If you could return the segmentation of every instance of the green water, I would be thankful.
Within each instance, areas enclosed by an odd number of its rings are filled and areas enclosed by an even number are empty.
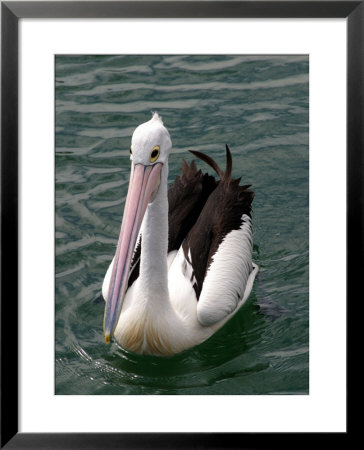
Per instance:
[[[56,331],[55,394],[307,394],[309,389],[309,316],[308,249],[309,179],[308,78],[309,64],[307,56],[219,56],[143,55],[108,56],[56,56],[56,300],[55,311]],[[94,300],[99,296],[104,275],[114,253],[119,231],[128,184],[130,139],[135,127],[151,118],[151,111],[158,111],[171,135],[173,147],[169,162],[171,183],[180,171],[182,157],[191,160],[188,148],[209,153],[224,168],[225,144],[229,145],[233,155],[233,176],[242,177],[242,183],[253,185],[254,260],[261,268],[261,281],[256,281],[248,302],[221,330],[200,346],[170,358],[138,356],[124,351],[115,343],[105,345],[102,330],[103,304]],[[268,301],[287,310],[274,319],[261,313],[259,304]],[[202,162],[198,164],[205,170],[210,171]]]

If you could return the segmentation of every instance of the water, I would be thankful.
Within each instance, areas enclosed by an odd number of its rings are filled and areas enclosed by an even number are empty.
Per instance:
[[[143,55],[107,56],[56,56],[56,376],[55,393],[61,394],[307,394],[309,389],[309,345],[308,224],[309,204],[308,113],[308,56],[257,56],[223,55],[219,56]],[[169,358],[141,356],[126,352],[115,343],[105,345],[102,330],[103,304],[94,300],[99,296],[104,275],[115,250],[128,185],[130,136],[137,125],[148,120],[155,109],[162,116],[172,138],[173,148],[169,163],[171,183],[179,172],[182,158],[192,160],[188,148],[208,152],[223,168],[225,164],[225,143],[229,145],[233,155],[233,176],[242,177],[242,183],[253,185],[254,260],[261,267],[261,280],[255,284],[248,302],[220,331],[200,346]],[[262,314],[259,304],[268,302],[276,312],[278,306],[285,309],[277,318]],[[212,173],[206,165],[199,163],[200,167]]]

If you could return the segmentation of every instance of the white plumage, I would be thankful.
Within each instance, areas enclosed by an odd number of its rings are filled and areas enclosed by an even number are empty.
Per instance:
[[[214,324],[222,320],[235,310],[243,297],[247,284],[248,279],[253,269],[251,258],[252,250],[252,238],[251,219],[246,215],[242,215],[243,222],[239,230],[232,230],[222,241],[218,250],[212,258],[212,262],[206,274],[202,291],[197,306],[197,316],[200,323],[205,326]]]

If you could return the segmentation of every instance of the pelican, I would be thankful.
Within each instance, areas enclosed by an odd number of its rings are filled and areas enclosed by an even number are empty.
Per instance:
[[[168,191],[168,158],[172,148],[171,138],[158,113],[154,113],[150,120],[138,126],[133,133],[130,147],[131,173],[120,233],[115,255],[106,273],[101,292],[106,302],[103,327],[106,343],[113,337],[123,349],[136,353],[164,356],[176,354],[203,342],[219,329],[239,310],[249,296],[259,266],[252,262],[252,238],[251,205],[254,195],[249,185],[239,186],[240,179],[231,179],[232,163],[230,149],[226,146],[226,171],[221,170],[214,160],[205,154],[190,150],[193,154],[211,166],[218,175],[219,179],[198,170],[194,161],[190,165],[183,160],[181,174]]]

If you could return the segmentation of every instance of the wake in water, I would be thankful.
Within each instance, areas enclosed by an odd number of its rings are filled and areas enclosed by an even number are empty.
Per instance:
[[[258,299],[258,305],[260,313],[268,317],[273,320],[274,320],[280,317],[284,314],[291,312],[289,310],[272,300],[270,296],[265,289],[263,279],[262,270],[260,270],[257,275],[257,281],[258,291],[257,295]]]

